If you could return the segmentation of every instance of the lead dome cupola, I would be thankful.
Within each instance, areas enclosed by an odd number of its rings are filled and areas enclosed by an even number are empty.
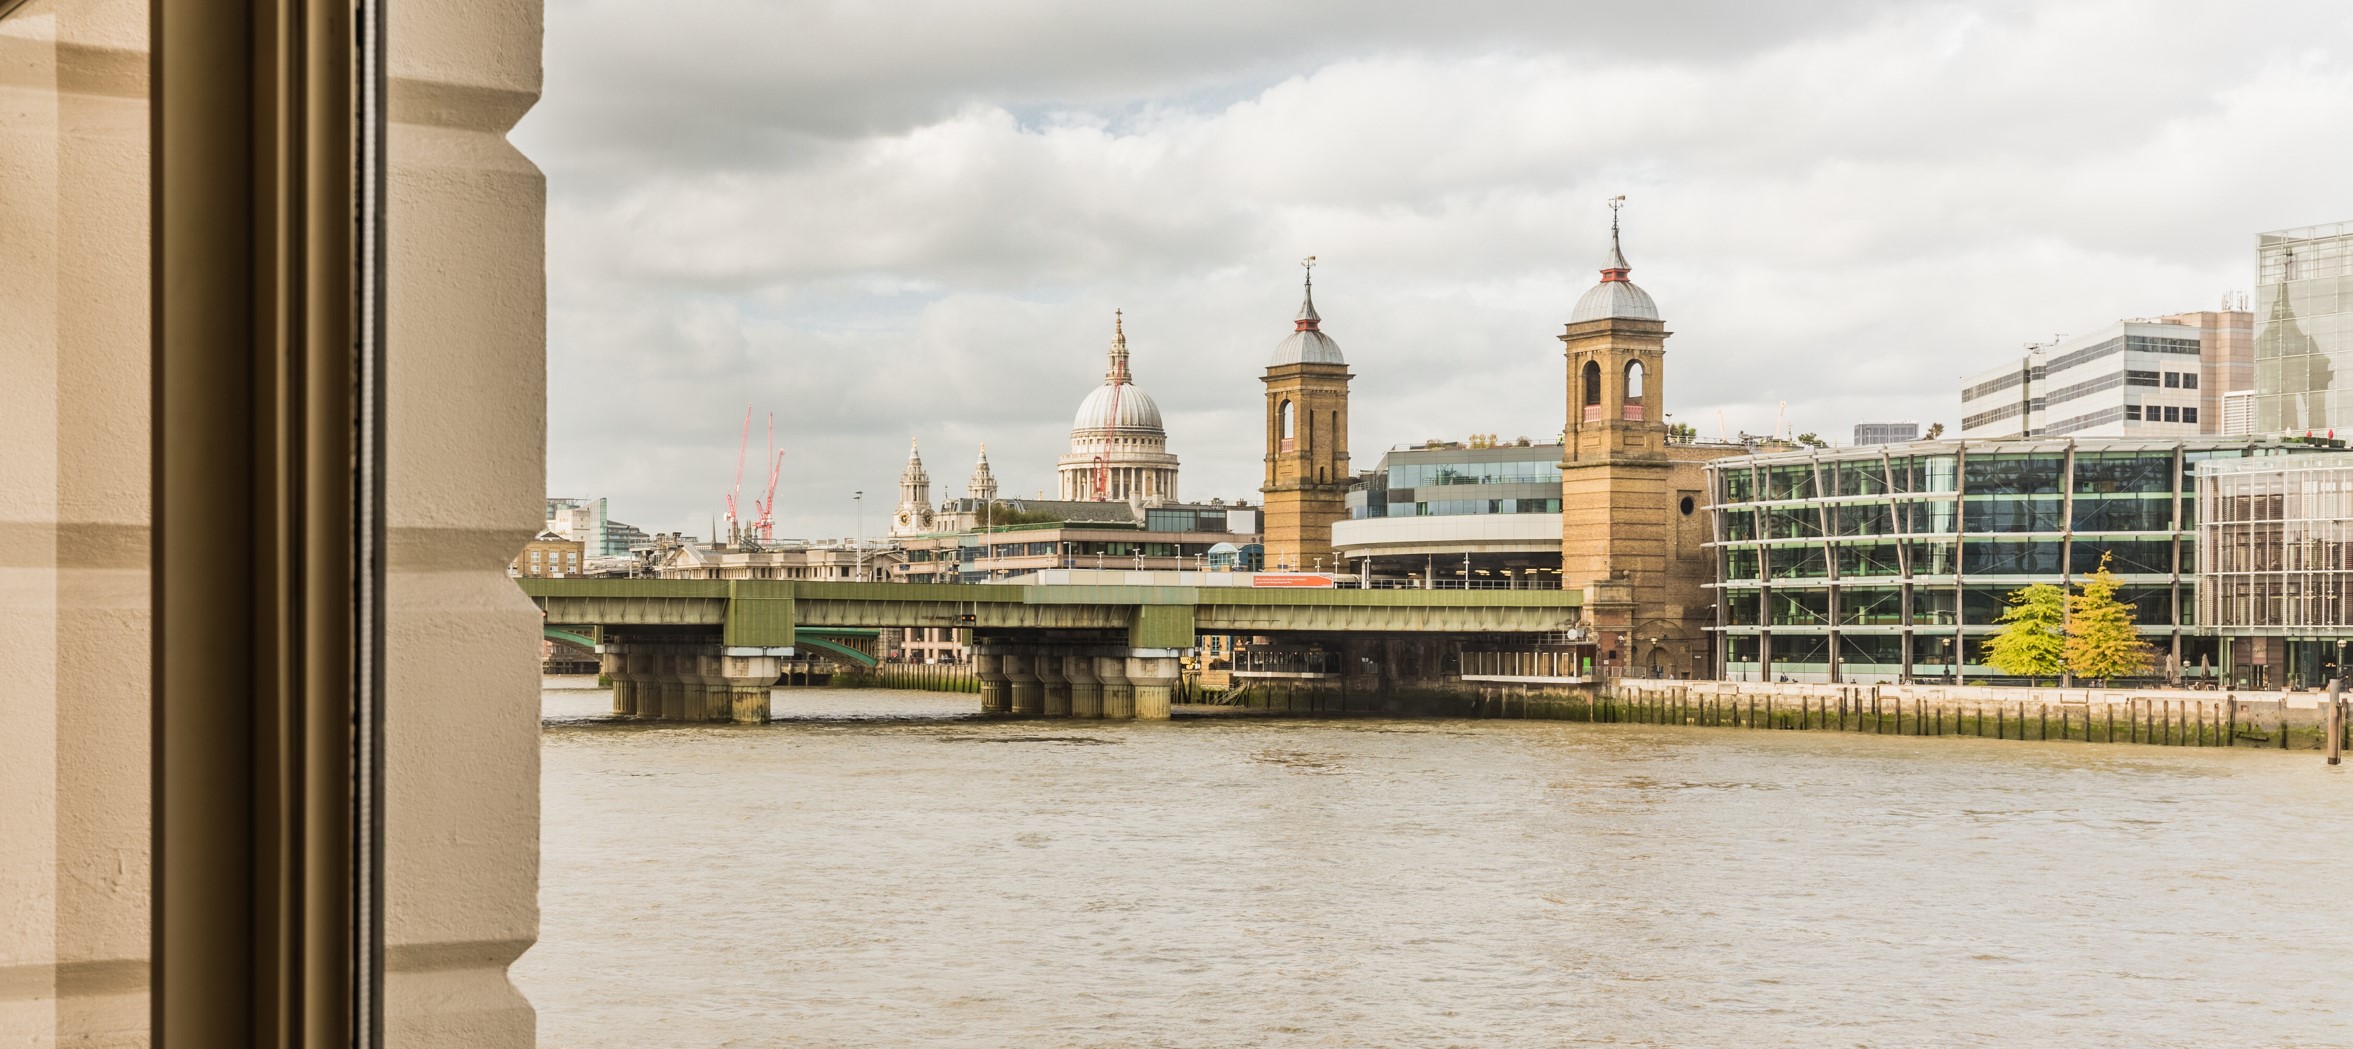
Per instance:
[[[1302,363],[1344,365],[1346,361],[1336,340],[1320,330],[1320,318],[1312,302],[1312,258],[1309,262],[1302,305],[1295,319],[1295,330],[1277,345],[1269,362],[1269,368]]]
[[[1111,431],[1148,431],[1164,436],[1162,416],[1154,400],[1134,384],[1129,365],[1129,353],[1124,334],[1123,317],[1115,310],[1115,332],[1109,354],[1109,363],[1104,382],[1085,397],[1074,416],[1073,436]],[[1111,417],[1114,397],[1118,400],[1118,418]]]
[[[1623,198],[1610,202],[1613,211],[1610,252],[1606,264],[1601,270],[1601,282],[1586,292],[1576,304],[1569,319],[1571,324],[1610,319],[1657,321],[1662,319],[1655,302],[1650,295],[1629,279],[1630,267],[1620,246],[1617,210]]]

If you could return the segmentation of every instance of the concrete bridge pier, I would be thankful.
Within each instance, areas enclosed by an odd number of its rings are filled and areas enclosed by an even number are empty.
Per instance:
[[[715,646],[691,645],[682,653],[681,668],[685,694],[684,719],[691,722],[703,722],[726,719],[725,707],[730,690],[721,672],[720,660]]]
[[[1037,716],[1043,714],[1043,695],[1042,682],[1037,672],[1038,655],[1035,648],[1016,647],[1008,649],[1003,658],[1004,671],[1009,680],[1011,714],[1018,716]]]
[[[652,719],[675,721],[684,719],[686,706],[686,683],[682,666],[683,655],[675,643],[665,642],[653,645],[649,654],[651,666],[647,678],[654,692],[654,703],[648,704],[641,699],[640,716]]]
[[[629,646],[617,641],[608,640],[600,646],[600,670],[610,682],[613,690],[611,713],[616,717],[637,717],[639,697],[639,682],[637,674],[631,663]]]
[[[725,718],[739,724],[765,724],[771,720],[771,688],[781,673],[785,650],[753,648],[729,648],[723,650],[720,660],[727,699]]]
[[[1010,713],[1010,680],[1004,669],[1004,655],[1001,648],[986,643],[974,644],[973,657],[974,672],[979,684],[980,707],[982,714],[999,715]]]
[[[1072,685],[1065,671],[1066,652],[1059,648],[1046,648],[1038,651],[1033,667],[1041,682],[1043,716],[1054,718],[1071,718],[1073,708]]]
[[[1075,652],[1062,655],[1062,672],[1068,683],[1070,702],[1069,716],[1080,719],[1101,719],[1104,715],[1102,683],[1095,670],[1096,657],[1092,653]]]
[[[1168,720],[1171,716],[1171,705],[1180,672],[1177,649],[1132,649],[1125,660],[1125,671],[1132,694],[1133,717],[1140,720]]]
[[[1134,694],[1127,675],[1127,660],[1125,656],[1115,654],[1093,656],[1094,669],[1100,683],[1103,717],[1107,719],[1131,719],[1136,716]]]

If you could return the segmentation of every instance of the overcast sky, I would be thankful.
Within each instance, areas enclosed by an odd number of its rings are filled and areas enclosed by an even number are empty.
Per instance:
[[[1482,433],[1552,440],[1565,417],[1560,329],[1606,251],[1608,197],[1625,193],[1626,254],[1673,329],[1663,383],[1671,412],[1701,430],[1771,431],[1781,401],[1793,428],[1844,440],[1857,420],[1957,421],[1957,379],[2045,339],[2130,317],[2214,307],[2226,292],[2251,290],[2255,232],[2353,218],[2353,3],[2264,3],[1532,2],[834,3],[552,0],[547,7],[545,96],[514,136],[549,175],[549,491],[612,497],[612,515],[650,529],[707,533],[731,482],[744,408],[774,414],[781,448],[780,535],[847,535],[854,489],[866,491],[865,531],[882,530],[910,436],[920,438],[937,499],[958,494],[983,441],[1008,496],[1050,490],[1076,405],[1100,381],[1113,308],[1124,308],[1137,382],[1163,409],[1187,499],[1259,498],[1261,369],[1297,307],[1300,256],[1318,255],[1317,306],[1354,370],[1351,444],[1360,469],[1396,444]]]

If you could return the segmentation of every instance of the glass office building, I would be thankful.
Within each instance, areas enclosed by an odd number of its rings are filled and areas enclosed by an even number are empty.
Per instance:
[[[2263,233],[2258,238],[2255,353],[2256,365],[2254,427],[2262,433],[2298,433],[2353,429],[2353,331],[2353,220],[2329,225]]]
[[[1731,679],[1872,682],[1998,679],[1983,654],[2009,593],[2030,584],[2078,581],[2108,557],[2147,640],[2193,678],[2224,665],[2213,632],[2198,630],[2195,598],[2197,470],[2201,463],[2315,450],[2304,443],[2213,436],[2167,440],[2096,438],[1976,442],[1952,441],[1769,453],[1710,462],[1718,674]]]
[[[1372,470],[1360,475],[1346,498],[1350,519],[1509,513],[1559,513],[1561,492],[1560,467],[1562,450],[1559,444],[1499,445],[1472,447],[1451,443],[1442,445],[1393,449]]]
[[[2199,621],[2225,638],[2223,664],[2234,668],[2233,681],[2249,687],[2316,684],[2334,672],[2353,627],[2353,453],[2211,462],[2198,472],[2197,608]]]
[[[1338,570],[1360,575],[1370,585],[1497,587],[1558,586],[1561,572],[1562,446],[1556,443],[1438,442],[1389,450],[1374,468],[1360,474],[1345,498],[1350,519],[1334,522],[1332,539]]]

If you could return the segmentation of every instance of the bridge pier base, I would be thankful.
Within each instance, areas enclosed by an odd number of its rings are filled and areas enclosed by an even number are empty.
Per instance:
[[[1022,647],[1008,650],[1003,657],[1004,672],[1009,680],[1011,714],[1018,716],[1038,716],[1044,712],[1042,683],[1037,672],[1038,655],[1035,648]]]
[[[1134,649],[1126,659],[1126,674],[1133,697],[1133,716],[1140,720],[1168,720],[1171,716],[1171,704],[1180,669],[1176,650]]]
[[[1040,649],[1033,664],[1041,683],[1043,717],[1066,718],[1073,716],[1072,685],[1065,671],[1066,654],[1059,648]]]
[[[697,645],[683,653],[682,666],[686,697],[685,720],[699,722],[726,719],[725,707],[728,697],[728,685],[720,674],[719,657],[715,648]]]
[[[1069,690],[1070,702],[1069,716],[1081,719],[1099,719],[1104,717],[1102,683],[1095,671],[1096,657],[1091,654],[1075,653],[1062,655],[1062,669]]]
[[[631,664],[628,646],[615,641],[608,641],[600,646],[600,669],[610,682],[613,690],[611,712],[614,717],[635,717],[637,712],[639,685],[635,670]]]
[[[972,658],[975,676],[978,680],[981,712],[985,715],[1002,715],[1010,712],[1010,681],[1004,670],[1004,653],[993,646],[985,644],[975,644]]]
[[[783,655],[776,650],[748,650],[730,649],[723,651],[719,661],[726,694],[726,706],[723,717],[739,724],[765,724],[771,720],[771,689],[782,670]]]
[[[649,677],[655,700],[650,706],[641,701],[641,716],[659,720],[684,720],[686,707],[686,683],[683,673],[683,655],[677,644],[663,643],[653,647]]]
[[[1132,719],[1135,715],[1134,693],[1127,678],[1127,660],[1124,655],[1099,655],[1093,657],[1094,669],[1100,683],[1102,716],[1107,719]]]

